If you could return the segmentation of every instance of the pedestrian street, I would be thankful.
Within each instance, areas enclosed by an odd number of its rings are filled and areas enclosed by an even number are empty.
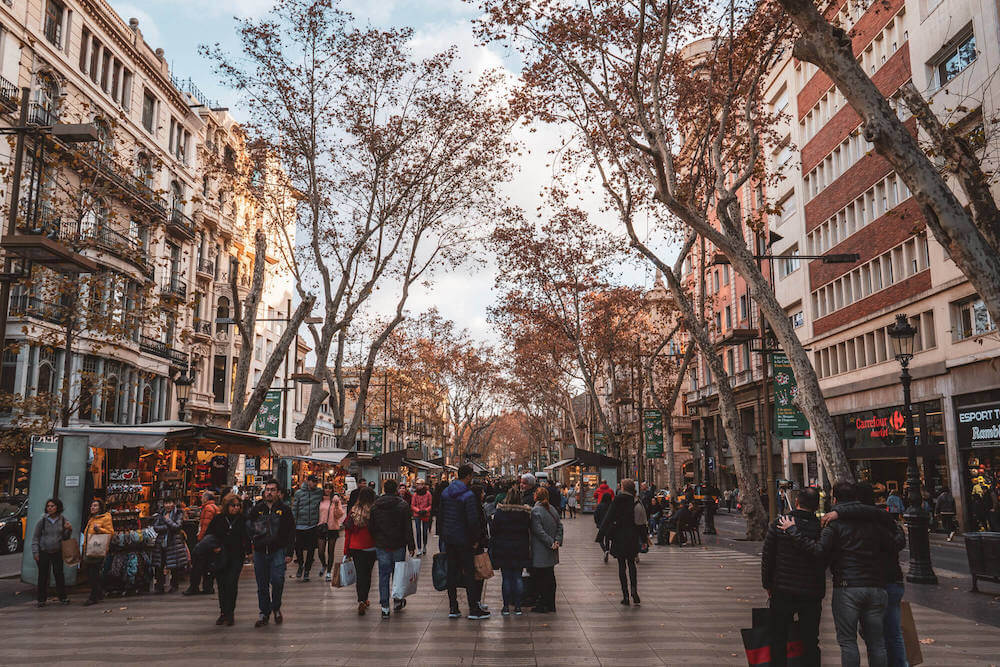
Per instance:
[[[74,604],[36,609],[28,586],[13,605],[0,608],[5,636],[0,661],[4,665],[41,664],[200,664],[347,665],[746,665],[739,629],[750,625],[750,608],[765,604],[757,556],[720,546],[652,547],[639,563],[641,606],[621,606],[616,563],[604,564],[590,514],[565,521],[565,545],[561,550],[556,614],[501,617],[499,575],[487,582],[485,598],[494,616],[484,621],[448,620],[447,593],[432,590],[430,556],[424,558],[419,588],[404,610],[383,621],[375,611],[359,618],[353,588],[335,589],[316,577],[308,584],[289,578],[285,588],[284,623],[255,629],[256,599],[252,567],[243,570],[234,628],[213,625],[219,610],[215,598],[207,596],[155,595],[110,599],[85,609],[81,592],[70,593]],[[927,665],[987,665],[1000,663],[1000,629],[914,604],[913,609]],[[821,634],[824,666],[840,664],[827,592]]]

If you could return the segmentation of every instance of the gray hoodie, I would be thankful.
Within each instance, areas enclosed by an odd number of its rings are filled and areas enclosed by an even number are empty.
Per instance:
[[[38,555],[41,550],[50,553],[60,552],[62,540],[71,538],[71,531],[65,529],[65,520],[60,513],[52,521],[47,514],[39,520],[34,531],[31,545],[33,555]]]

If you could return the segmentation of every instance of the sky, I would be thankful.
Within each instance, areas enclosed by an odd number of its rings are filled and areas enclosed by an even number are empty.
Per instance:
[[[145,40],[154,48],[163,48],[174,77],[191,79],[209,97],[228,107],[235,118],[241,118],[238,96],[218,84],[209,63],[197,53],[199,45],[217,43],[231,51],[236,51],[235,17],[254,17],[264,15],[275,0],[225,0],[214,2],[199,0],[108,0],[123,19],[137,18]],[[462,0],[344,0],[341,6],[360,20],[380,27],[409,26],[415,30],[412,45],[416,56],[429,55],[455,44],[458,48],[462,67],[475,74],[490,68],[511,67],[500,47],[477,45],[471,29],[476,13],[474,6]],[[487,320],[487,309],[494,300],[495,267],[491,261],[484,268],[459,270],[436,278],[432,286],[417,291],[410,297],[409,310],[415,314],[433,306],[477,338],[497,342]],[[539,190],[551,180],[546,152],[559,144],[559,132],[550,128],[536,128],[536,132],[522,132],[526,150],[518,165],[518,173],[507,188],[511,200],[527,211],[535,211]],[[626,267],[623,277],[624,282],[652,287],[653,271],[646,266]],[[581,205],[598,215],[600,196],[595,192]],[[372,303],[376,311],[389,312],[391,295],[383,291],[385,303]]]

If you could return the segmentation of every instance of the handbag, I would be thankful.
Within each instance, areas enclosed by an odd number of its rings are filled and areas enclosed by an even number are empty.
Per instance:
[[[355,566],[352,559],[347,559],[343,560],[339,568],[338,587],[344,587],[352,585],[356,582],[357,575]]]
[[[755,608],[752,612],[752,628],[740,629],[745,649],[747,661],[750,667],[770,667],[773,663],[772,659],[773,633],[771,610],[767,608]],[[789,624],[785,650],[785,664],[789,667],[801,667],[803,663],[804,646],[800,638],[798,621]]]
[[[61,541],[61,547],[62,557],[65,564],[71,566],[79,564],[81,559],[80,548],[79,542],[74,539],[67,539]]]
[[[904,600],[900,602],[901,620],[901,624],[907,661],[912,666],[921,665],[924,661],[921,646],[913,618],[912,609],[909,601]]]
[[[488,553],[479,553],[474,555],[474,568],[476,580],[480,580],[484,581],[492,577],[494,573],[491,560]]]
[[[432,560],[432,581],[434,589],[438,591],[445,591],[448,587],[448,573],[447,558],[444,552],[435,553]]]
[[[85,550],[84,557],[87,559],[102,559],[106,557],[108,552],[109,547],[112,536],[111,534],[92,534],[87,537],[85,544]]]
[[[402,599],[416,592],[418,583],[421,559],[410,559],[395,563],[393,577],[392,597],[397,600]]]

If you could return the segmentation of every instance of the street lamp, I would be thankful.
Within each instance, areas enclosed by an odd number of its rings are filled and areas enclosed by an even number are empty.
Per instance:
[[[932,567],[929,543],[929,516],[922,506],[921,482],[916,459],[916,445],[911,400],[911,376],[909,372],[909,363],[913,356],[915,337],[918,330],[909,323],[906,314],[897,314],[895,323],[888,328],[888,334],[891,339],[896,360],[900,363],[902,370],[900,378],[902,383],[906,434],[906,445],[908,461],[907,473],[908,497],[908,506],[904,513],[909,542],[910,562],[907,580],[913,583],[932,584],[939,583]]]
[[[174,380],[179,406],[179,421],[185,421],[186,404],[189,399],[191,388],[195,379],[190,375],[190,371],[186,370],[184,374],[180,375],[177,379]]]

